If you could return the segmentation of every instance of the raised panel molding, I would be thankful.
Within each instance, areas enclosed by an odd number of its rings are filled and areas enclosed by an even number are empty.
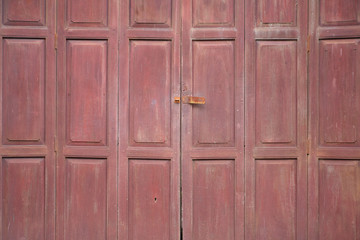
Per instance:
[[[325,40],[320,42],[320,59],[319,108],[320,145],[325,145],[329,146],[340,143],[344,146],[359,146],[360,144],[358,140],[360,132],[360,120],[359,116],[360,106],[359,100],[360,88],[360,84],[358,84],[359,74],[357,70],[359,66],[358,48],[359,40]]]
[[[288,25],[295,26],[296,22],[297,4],[295,0],[257,0],[257,25],[270,26],[274,24],[277,26],[280,25]]]
[[[256,47],[257,51],[256,56],[256,79],[255,116],[256,126],[255,133],[257,145],[290,145],[294,146],[296,144],[297,126],[296,116],[297,110],[297,94],[296,90],[297,78],[297,43],[294,41],[258,41]]]
[[[107,50],[107,42],[98,40],[69,40],[67,43],[67,95],[67,143],[71,145],[105,145],[107,142]]]
[[[130,42],[130,102],[130,123],[129,141],[131,145],[144,146],[169,146],[171,133],[170,124],[170,110],[171,66],[172,45],[170,41],[139,41],[138,40]]]
[[[194,27],[207,27],[212,26],[216,27],[225,26],[233,26],[234,24],[235,3],[234,0],[225,0],[221,1],[215,0],[193,0],[193,23]]]
[[[4,25],[15,25],[22,26],[41,25],[45,25],[45,15],[46,17],[45,9],[46,5],[45,0],[3,0],[3,21]]]
[[[67,17],[68,25],[72,26],[95,27],[107,26],[108,16],[108,0],[67,0]]]
[[[151,238],[159,240],[168,240],[170,236],[170,222],[171,218],[170,214],[171,200],[170,196],[171,188],[171,162],[168,160],[154,160],[148,159],[144,160],[132,159],[129,162],[129,213],[129,239],[140,240],[149,238],[149,232],[151,232]]]
[[[159,27],[170,27],[172,18],[172,8],[173,0],[131,0],[131,10],[130,16],[131,26],[138,27],[145,27],[151,25],[155,25]]]
[[[235,64],[234,41],[193,41],[193,95],[198,96],[205,97],[206,101],[206,107],[198,106],[194,106],[192,110],[193,116],[192,122],[193,126],[193,144],[196,146],[234,146],[235,138],[234,130],[235,114]]]
[[[45,139],[45,99],[45,41],[42,39],[3,39],[3,55],[2,102],[2,125],[3,133],[2,140],[3,144],[20,145],[39,144],[43,144]]]
[[[359,20],[360,14],[359,12],[360,2],[359,0],[345,0],[347,1],[339,0],[320,0],[320,20],[322,25],[350,25],[359,24]]]
[[[14,239],[29,239],[44,240],[45,224],[45,163],[43,158],[2,158],[2,199],[2,226],[1,239],[7,240]]]

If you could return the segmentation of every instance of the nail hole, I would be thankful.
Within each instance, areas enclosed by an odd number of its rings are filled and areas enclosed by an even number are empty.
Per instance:
[[[157,198],[155,196],[154,201],[157,202]]]

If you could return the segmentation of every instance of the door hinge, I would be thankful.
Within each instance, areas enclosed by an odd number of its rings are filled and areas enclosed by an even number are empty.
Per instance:
[[[57,51],[58,43],[58,37],[57,33],[55,33],[54,38],[54,47]]]
[[[309,54],[310,50],[310,45],[311,39],[310,35],[308,35],[307,40],[307,51]]]
[[[57,153],[58,151],[58,143],[57,138],[58,137],[54,136],[54,152]]]

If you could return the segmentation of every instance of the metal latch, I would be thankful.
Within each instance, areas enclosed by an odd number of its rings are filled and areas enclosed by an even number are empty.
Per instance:
[[[177,97],[175,97],[174,100],[175,103],[179,103],[182,102],[184,104],[205,104],[205,98],[203,97],[186,96],[185,96],[181,97],[183,98]]]

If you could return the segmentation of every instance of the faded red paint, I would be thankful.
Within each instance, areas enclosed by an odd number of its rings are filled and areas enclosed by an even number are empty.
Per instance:
[[[1,77],[0,132],[0,240],[33,239],[39,240],[118,239],[141,240],[146,239],[179,240],[182,227],[184,240],[297,239],[357,239],[360,226],[360,104],[359,63],[360,29],[359,0],[313,0],[309,1],[283,0],[76,0],[2,0],[0,4],[1,14],[0,72]]]

